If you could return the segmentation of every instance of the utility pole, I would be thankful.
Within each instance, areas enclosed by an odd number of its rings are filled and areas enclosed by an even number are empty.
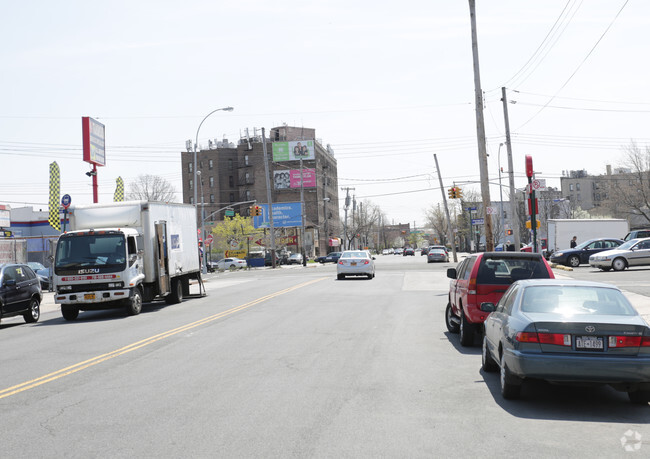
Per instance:
[[[342,186],[341,190],[346,190],[346,195],[344,209],[344,239],[343,250],[347,250],[349,247],[347,234],[348,224],[348,219],[347,217],[350,204],[350,198],[349,194],[350,190],[356,190],[350,187],[344,188]],[[348,246],[348,248],[345,247]]]
[[[323,203],[324,221],[325,243],[325,247],[324,254],[322,251],[320,255],[328,255],[329,244],[328,223],[327,201],[328,202],[330,198],[327,195],[326,184],[327,186],[327,172],[328,166],[323,166]]]
[[[510,203],[510,212],[513,229],[515,251],[519,251],[520,245],[519,221],[516,202],[514,179],[514,168],[513,163],[511,142],[508,110],[507,103],[506,88],[502,86],[502,100],[504,112],[504,120],[506,136],[506,143],[508,159],[508,167]]]
[[[472,49],[473,59],[475,95],[478,149],[481,183],[481,188],[486,244],[486,251],[494,251],[494,244],[491,215],[487,215],[487,209],[491,203],[489,185],[485,131],[483,112],[483,100],[480,79],[478,48],[475,7],[475,0],[469,0],[471,23]]]
[[[433,154],[434,158],[439,180],[441,193],[442,193],[443,201],[448,225],[447,230],[447,239],[451,242],[452,246],[452,250],[454,262],[457,262],[457,256],[455,239],[453,236],[452,228],[449,211],[445,194],[445,190],[443,184],[436,154]]]
[[[276,255],[274,225],[272,206],[272,202],[270,181],[267,149],[265,135],[265,130],[266,129],[262,128],[262,137],[264,160],[265,174],[266,180],[267,196],[269,219],[270,231],[271,253],[271,257],[272,269],[276,268]]]

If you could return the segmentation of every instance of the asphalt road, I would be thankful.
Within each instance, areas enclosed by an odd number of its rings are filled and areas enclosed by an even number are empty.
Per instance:
[[[630,457],[621,445],[638,447],[637,455],[650,453],[650,408],[630,405],[625,394],[606,388],[567,388],[538,383],[525,386],[521,401],[504,401],[499,394],[497,375],[480,372],[480,348],[460,348],[457,335],[447,333],[443,320],[448,286],[445,264],[427,264],[424,257],[377,256],[377,278],[336,281],[334,265],[215,274],[207,279],[208,296],[170,306],[160,303],[148,306],[139,316],[127,317],[120,311],[84,312],[76,322],[65,322],[54,308],[45,307],[40,323],[29,325],[13,319],[0,325],[0,447],[5,457],[447,457]],[[582,269],[562,275],[582,275]]]

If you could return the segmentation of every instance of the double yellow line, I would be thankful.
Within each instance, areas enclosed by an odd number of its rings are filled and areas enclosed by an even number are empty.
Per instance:
[[[323,280],[327,278],[323,277],[300,284],[259,298],[252,301],[180,327],[167,331],[139,341],[105,354],[100,355],[29,381],[1,390],[0,391],[0,399],[8,397],[28,390],[75,373],[122,355],[139,349],[182,332],[192,329],[246,309],[274,298]]]

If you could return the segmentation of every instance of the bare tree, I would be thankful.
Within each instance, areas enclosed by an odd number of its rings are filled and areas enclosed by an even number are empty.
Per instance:
[[[435,237],[443,244],[447,244],[447,229],[448,227],[446,215],[439,203],[435,206],[432,206],[425,211],[427,226],[433,229]],[[432,244],[434,241],[428,241]]]
[[[176,193],[174,187],[166,180],[159,176],[144,174],[138,177],[129,183],[129,191],[127,194],[127,200],[142,200],[164,202],[174,202]]]

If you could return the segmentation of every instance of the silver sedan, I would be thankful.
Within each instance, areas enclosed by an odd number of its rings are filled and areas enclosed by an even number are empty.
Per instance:
[[[650,328],[618,288],[607,284],[573,280],[538,279],[514,282],[496,305],[482,302],[481,310],[490,313],[484,324],[485,328],[482,353],[482,369],[487,372],[500,370],[500,384],[503,397],[507,399],[519,398],[522,383],[527,379],[538,379],[560,384],[607,384],[617,390],[627,392],[631,402],[647,405],[650,400]]]
[[[650,238],[642,238],[640,239],[633,239],[621,244],[618,248],[597,253],[589,257],[589,265],[607,272],[612,268],[616,271],[621,271],[628,267],[650,265]]]
[[[375,267],[374,258],[367,251],[361,250],[343,251],[337,263],[337,279],[341,280],[348,276],[365,276],[369,279],[375,278]]]

